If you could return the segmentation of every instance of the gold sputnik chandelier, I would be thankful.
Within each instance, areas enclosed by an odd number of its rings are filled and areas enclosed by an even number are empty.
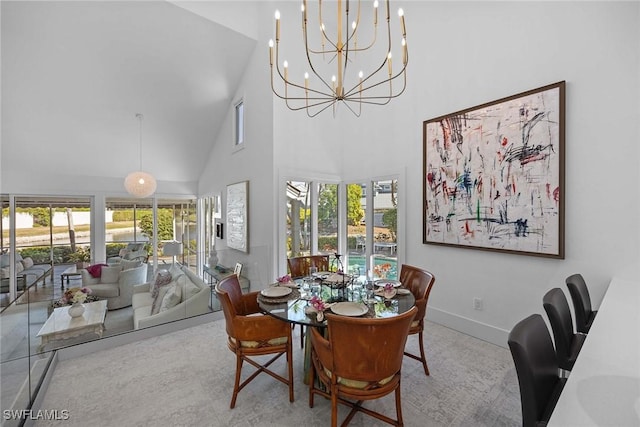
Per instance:
[[[350,0],[336,0],[336,23],[323,20],[323,0],[317,0],[318,33],[308,31],[308,15],[307,0],[303,0],[301,5],[302,19],[302,33],[306,56],[304,74],[301,67],[299,79],[293,78],[286,60],[280,63],[280,11],[275,11],[275,40],[269,40],[269,50],[271,74],[271,88],[275,95],[284,100],[288,108],[295,111],[304,109],[309,117],[314,117],[332,106],[334,116],[339,102],[345,105],[354,114],[359,117],[361,113],[363,104],[385,105],[392,99],[402,94],[406,87],[406,70],[408,59],[405,22],[403,10],[399,8],[398,13],[400,21],[401,43],[398,47],[401,52],[401,66],[394,70],[392,63],[392,33],[389,0],[380,0],[384,5],[384,17],[386,21],[386,45],[377,42],[379,0],[374,0],[369,25],[361,19],[361,0],[357,1],[355,16],[350,18]],[[367,74],[353,62],[361,56],[370,67]],[[274,73],[278,76],[278,90],[274,84]],[[394,83],[398,77],[402,77],[394,88]],[[379,58],[371,58],[371,54],[379,55]],[[359,41],[364,41],[365,45],[358,45]],[[330,31],[330,27],[336,31]]]

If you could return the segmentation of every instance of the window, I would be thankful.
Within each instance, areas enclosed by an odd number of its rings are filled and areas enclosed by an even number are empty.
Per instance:
[[[241,100],[235,104],[234,113],[234,146],[239,147],[243,145],[244,141],[244,107],[243,100]]]

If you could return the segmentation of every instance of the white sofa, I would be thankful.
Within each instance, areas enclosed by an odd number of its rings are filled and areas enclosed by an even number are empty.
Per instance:
[[[132,302],[134,313],[134,329],[140,329],[182,319],[210,312],[209,305],[211,289],[204,281],[189,269],[176,263],[171,266],[168,271],[171,276],[170,283],[164,286],[169,287],[174,285],[178,288],[179,300],[174,301],[175,305],[169,304],[161,304],[162,295],[160,292],[156,302],[160,309],[156,309],[157,313],[152,314],[154,300],[152,293],[155,284],[154,280],[134,287]]]
[[[108,310],[112,310],[127,307],[132,305],[132,298],[134,291],[134,286],[147,282],[147,264],[134,261],[124,261],[119,264],[112,266],[103,266],[100,277],[93,277],[86,269],[80,270],[82,277],[82,285],[91,289],[93,295],[101,299],[107,299],[107,306]]]
[[[31,257],[22,258],[20,254],[16,252],[16,265],[15,270],[17,278],[17,284],[18,290],[23,290],[34,284],[37,286],[38,281],[42,280],[43,286],[46,285],[46,276],[51,275],[51,282],[53,282],[53,270],[51,264],[35,264]],[[0,255],[0,292],[5,293],[9,293],[10,263],[10,253],[5,253]]]

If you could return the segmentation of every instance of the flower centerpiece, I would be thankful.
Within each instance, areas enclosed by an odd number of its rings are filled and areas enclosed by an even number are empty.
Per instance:
[[[287,284],[293,282],[293,281],[290,275],[287,274],[287,275],[277,278],[277,282],[280,284]]]
[[[327,303],[317,296],[313,296],[310,301],[311,309],[309,314],[316,312],[316,318],[318,322],[322,322],[324,319],[324,311],[332,306],[334,304],[329,304]]]
[[[74,287],[66,290],[61,298],[57,300],[52,303],[53,308],[63,307],[64,306],[76,304],[81,304],[87,302],[93,302],[99,299],[96,297],[91,295],[91,289],[86,287]]]
[[[391,264],[389,263],[384,263],[382,264],[376,264],[374,267],[374,274],[378,277],[382,278],[386,278],[388,273],[391,269]]]

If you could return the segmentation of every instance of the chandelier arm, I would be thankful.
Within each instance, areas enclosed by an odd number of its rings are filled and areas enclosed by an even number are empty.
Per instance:
[[[371,96],[359,97],[351,96],[345,99],[346,101],[355,102],[361,99],[366,103],[380,105],[384,105],[388,103],[392,99],[400,96],[405,91],[406,87],[406,74],[403,80],[403,86],[402,90],[395,94],[390,93],[390,95],[380,96]],[[371,101],[376,99],[383,99],[387,100],[383,103]],[[378,85],[387,82],[381,82],[376,85]],[[393,78],[398,77],[397,75]]]
[[[389,78],[380,81],[369,86],[359,89],[360,83],[352,87],[345,95],[345,97],[352,97],[354,93],[362,92],[362,93],[373,88],[386,83],[397,78],[402,74],[405,74],[407,64],[404,64],[402,69],[395,75]],[[362,84],[363,83],[372,78],[384,65],[384,62],[378,69],[362,80]],[[406,84],[406,74],[405,76],[405,86]]]
[[[333,49],[337,49],[337,47],[335,43],[328,37],[323,26],[322,13],[322,0],[318,0],[318,18],[320,26],[320,31],[322,38],[323,42],[325,39],[335,48]],[[322,47],[322,51],[319,52],[325,53],[324,52],[324,43],[321,43]]]
[[[326,89],[331,89],[331,87],[316,71],[310,56],[310,51],[308,43],[308,36],[306,24],[306,20],[305,19],[303,33],[305,45],[305,48],[307,60],[311,70],[315,76],[319,78],[322,83],[328,88]],[[277,51],[276,54],[277,56]],[[318,92],[321,93],[323,92]]]

